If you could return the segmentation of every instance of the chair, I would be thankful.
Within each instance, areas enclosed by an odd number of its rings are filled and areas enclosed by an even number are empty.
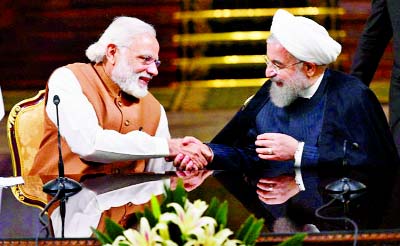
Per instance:
[[[25,204],[43,209],[47,202],[46,194],[42,190],[43,183],[39,177],[28,177],[27,175],[33,164],[34,159],[39,147],[43,134],[44,111],[45,99],[44,101],[45,90],[40,90],[36,96],[23,100],[15,105],[10,111],[7,123],[7,134],[12,163],[13,176],[22,176],[24,179],[25,185],[17,185],[12,187],[12,192],[19,201]]]

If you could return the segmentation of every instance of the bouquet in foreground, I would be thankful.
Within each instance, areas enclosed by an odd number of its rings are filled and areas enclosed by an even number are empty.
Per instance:
[[[175,190],[165,188],[165,196],[164,200],[160,202],[154,195],[151,199],[151,208],[146,208],[143,213],[136,213],[139,224],[137,229],[130,228],[126,230],[118,224],[109,219],[106,220],[106,232],[104,233],[94,229],[94,233],[98,239],[103,245],[112,246],[197,246],[224,246],[255,245],[257,239],[262,229],[264,221],[263,219],[256,219],[253,215],[249,216],[236,233],[227,228],[227,223],[228,205],[227,200],[221,203],[215,198],[212,199],[209,205],[200,199],[192,202],[187,198],[187,193],[183,187],[182,182],[179,182]]]

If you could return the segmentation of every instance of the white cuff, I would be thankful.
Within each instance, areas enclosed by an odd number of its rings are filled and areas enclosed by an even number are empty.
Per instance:
[[[304,191],[305,190],[305,186],[304,185],[301,173],[301,170],[299,168],[295,168],[295,181],[298,186],[300,190],[300,191]]]
[[[296,150],[294,156],[294,167],[299,167],[301,166],[302,154],[304,146],[304,142],[299,142]]]

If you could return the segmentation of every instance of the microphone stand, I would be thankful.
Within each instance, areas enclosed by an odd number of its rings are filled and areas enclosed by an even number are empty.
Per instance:
[[[359,194],[366,190],[366,186],[362,183],[358,181],[351,179],[347,177],[343,177],[340,179],[332,182],[326,185],[325,189],[331,196],[344,202],[352,199]],[[345,173],[348,167],[347,154],[347,140],[344,140],[343,149],[343,166]],[[358,148],[358,144],[353,142],[351,147]]]
[[[366,186],[362,183],[344,176],[340,179],[332,182],[326,185],[325,189],[328,193],[331,196],[335,199],[337,199],[343,202],[344,208],[344,213],[347,217],[349,210],[349,204],[351,200],[359,196],[366,190]],[[347,154],[347,140],[344,140],[343,149],[343,164],[344,172],[346,173],[348,167]],[[358,148],[358,144],[353,142],[351,147]]]
[[[53,98],[53,102],[56,107],[57,126],[58,142],[58,147],[59,159],[58,164],[59,176],[55,179],[48,182],[43,186],[43,191],[48,194],[52,196],[57,200],[60,200],[60,213],[62,225],[61,232],[61,237],[64,238],[64,231],[66,208],[66,202],[67,198],[72,196],[80,191],[82,188],[79,182],[64,176],[64,165],[62,157],[61,144],[61,139],[59,127],[59,121],[58,104],[60,103],[60,99],[57,94]]]

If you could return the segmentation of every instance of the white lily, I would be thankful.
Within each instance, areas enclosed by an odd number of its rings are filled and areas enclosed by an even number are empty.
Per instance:
[[[160,241],[162,241],[161,237],[157,235],[154,230],[151,229],[148,221],[145,217],[141,217],[140,222],[139,231],[132,229],[128,229],[124,231],[123,232],[123,236],[119,236],[114,240],[113,245],[114,246],[118,246],[121,242],[125,245],[138,246],[136,245],[147,246],[161,246]]]
[[[171,222],[176,224],[180,228],[181,232],[186,239],[190,235],[201,233],[203,226],[210,225],[215,226],[217,223],[215,219],[207,216],[201,217],[206,210],[208,206],[204,201],[198,200],[192,203],[187,200],[185,204],[185,209],[182,208],[178,203],[174,203],[168,204],[168,207],[173,207],[177,213],[165,213],[160,216],[160,222]]]
[[[235,246],[242,245],[242,242],[239,240],[232,240],[228,238],[229,236],[233,234],[233,232],[229,229],[224,229],[220,231],[215,234],[215,227],[213,226],[207,225],[209,226],[205,226],[203,231],[199,233],[196,233],[195,235],[197,239],[194,239],[189,241],[184,245],[187,246]]]
[[[155,233],[157,233],[160,237],[160,242],[161,242],[166,246],[178,246],[178,244],[177,244],[170,239],[169,229],[167,224],[161,222],[157,224],[156,225],[153,229]]]

